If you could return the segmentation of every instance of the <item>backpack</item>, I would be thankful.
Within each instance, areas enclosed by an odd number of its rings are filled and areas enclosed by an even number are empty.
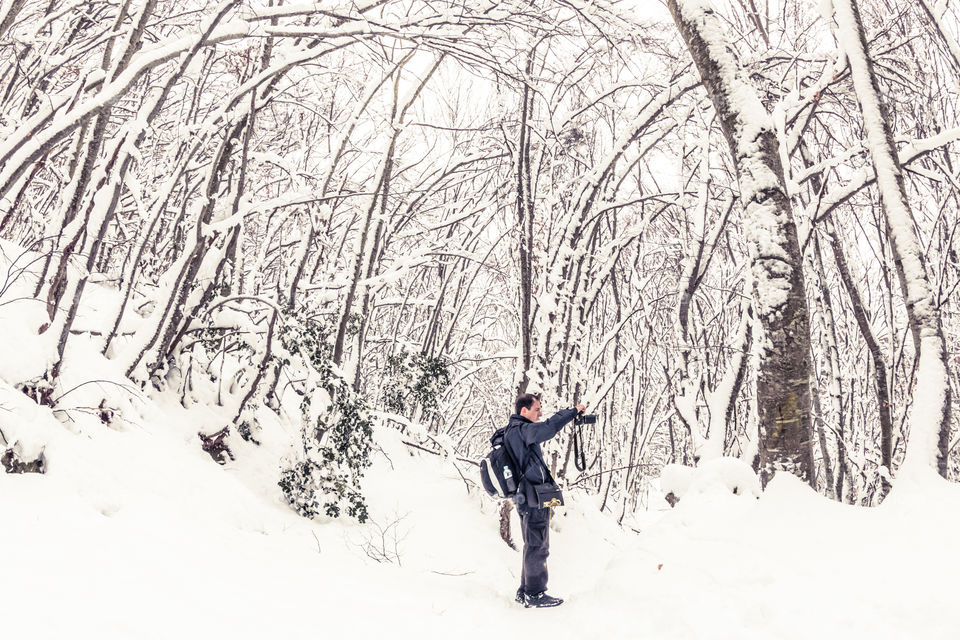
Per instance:
[[[484,488],[491,497],[498,500],[514,497],[517,493],[521,472],[518,464],[506,446],[504,439],[508,427],[498,429],[490,439],[492,450],[480,461],[480,472],[481,482]]]

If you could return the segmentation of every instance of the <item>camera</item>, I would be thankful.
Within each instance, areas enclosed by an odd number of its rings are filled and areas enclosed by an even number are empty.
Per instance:
[[[594,414],[578,414],[575,419],[575,425],[590,424],[595,424],[597,420],[597,416]]]

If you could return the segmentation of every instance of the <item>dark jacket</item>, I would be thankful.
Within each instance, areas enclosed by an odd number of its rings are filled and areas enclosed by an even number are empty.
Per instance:
[[[577,409],[573,408],[559,411],[546,420],[535,423],[517,414],[511,415],[504,436],[504,442],[521,470],[521,478],[518,488],[518,493],[524,495],[524,502],[531,504],[536,502],[531,485],[544,483],[550,480],[550,474],[544,463],[540,443],[548,440],[554,436],[577,415]]]

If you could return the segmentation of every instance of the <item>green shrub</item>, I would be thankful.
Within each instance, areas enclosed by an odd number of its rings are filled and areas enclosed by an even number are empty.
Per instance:
[[[301,404],[302,424],[302,448],[296,461],[281,469],[279,485],[288,504],[304,517],[312,517],[322,513],[332,517],[338,517],[344,512],[364,523],[368,516],[366,504],[359,485],[364,471],[369,466],[372,441],[372,424],[367,412],[367,403],[337,372],[330,358],[332,352],[328,340],[330,333],[327,327],[315,321],[306,320],[299,314],[287,319],[280,333],[282,344],[291,356],[302,358],[315,373],[307,378],[318,386],[307,392]],[[314,396],[320,396],[326,403],[318,412],[310,411]],[[316,413],[316,420],[311,419],[311,413]]]

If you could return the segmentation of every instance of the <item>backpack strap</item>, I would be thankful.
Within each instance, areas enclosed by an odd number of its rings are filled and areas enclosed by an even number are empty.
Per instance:
[[[504,429],[502,439],[502,446],[513,468],[517,470],[519,476],[517,479],[518,486],[524,475],[524,470],[519,463],[507,441],[507,434],[514,425],[508,424],[506,428]]]

